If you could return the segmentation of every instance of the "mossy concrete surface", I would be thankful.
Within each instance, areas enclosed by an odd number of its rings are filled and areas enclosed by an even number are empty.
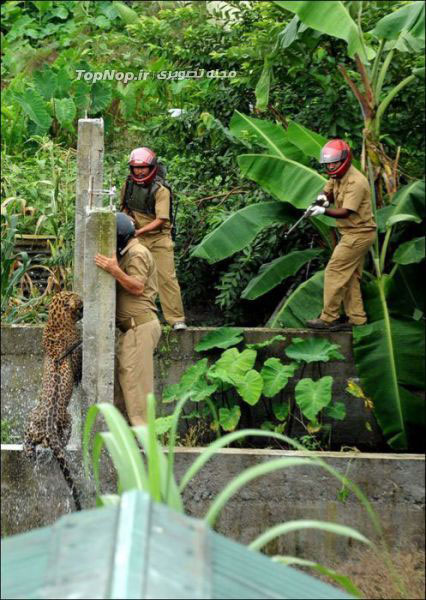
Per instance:
[[[253,481],[233,496],[223,510],[217,523],[218,531],[244,543],[249,543],[265,530],[281,522],[302,519],[316,519],[334,522],[354,527],[373,541],[380,541],[366,512],[353,493],[345,493],[340,482],[323,469],[312,466],[298,466],[277,471]],[[418,455],[324,452],[311,454],[320,456],[331,466],[360,486],[379,517],[387,540],[393,550],[424,547],[424,456]],[[68,489],[55,461],[34,467],[24,457],[20,446],[3,446],[1,454],[2,478],[2,535],[10,535],[51,524],[60,516],[74,509]],[[228,482],[245,469],[271,459],[301,455],[297,451],[225,449],[216,454],[188,485],[184,492],[185,510],[192,516],[203,517],[212,501]],[[285,554],[301,556],[324,563],[344,560],[360,543],[343,536],[335,536],[329,533],[308,529],[288,534],[269,544],[267,550],[269,554]],[[80,451],[69,451],[72,469],[83,495],[83,508],[95,506],[94,482],[86,479],[82,469]],[[197,448],[178,448],[175,457],[175,473],[178,481],[202,450]],[[101,489],[103,493],[115,493],[115,475],[106,456],[101,471]]]
[[[307,365],[302,376],[316,379],[321,376],[332,375],[334,379],[333,388],[333,400],[345,402],[347,415],[344,421],[333,422],[332,439],[333,448],[342,445],[378,450],[383,447],[382,436],[372,413],[365,408],[363,400],[349,395],[345,390],[348,379],[356,376],[351,347],[351,334],[342,332],[328,333],[289,329],[246,328],[243,333],[246,343],[255,343],[264,341],[279,333],[286,337],[285,341],[278,342],[257,352],[261,361],[271,356],[281,357],[286,360],[284,349],[291,341],[293,337],[326,337],[331,341],[339,345],[346,360],[321,363],[321,372],[317,364]],[[10,419],[15,434],[14,441],[21,441],[25,416],[35,403],[41,378],[41,369],[42,357],[41,344],[42,326],[4,326],[2,330],[1,350],[2,356],[2,418]],[[178,382],[184,370],[205,355],[215,359],[223,352],[217,349],[207,353],[197,353],[194,348],[201,338],[214,328],[190,328],[184,331],[174,332],[166,327],[155,356],[155,392],[158,403],[158,413],[168,413],[174,405],[167,404],[163,406],[160,402],[165,385]],[[256,407],[258,413],[257,426],[264,420],[263,405]],[[294,383],[290,382],[285,391],[284,397],[290,398],[294,389]],[[306,432],[296,424],[294,435],[300,435]]]

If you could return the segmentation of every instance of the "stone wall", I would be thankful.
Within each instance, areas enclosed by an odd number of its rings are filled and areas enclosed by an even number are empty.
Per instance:
[[[285,341],[276,343],[258,352],[262,360],[272,356],[285,357],[284,348],[295,337],[325,336],[331,341],[340,345],[345,361],[335,361],[321,364],[321,373],[315,364],[307,365],[303,376],[317,378],[321,375],[332,375],[334,379],[333,390],[333,400],[343,401],[346,406],[347,415],[344,421],[333,422],[332,439],[333,447],[339,448],[341,444],[358,448],[378,450],[384,447],[380,431],[371,412],[365,409],[363,401],[348,394],[345,390],[349,378],[356,376],[351,347],[351,334],[342,332],[331,333],[311,332],[304,330],[277,330],[262,328],[248,328],[244,330],[245,342],[250,343],[261,342],[279,333],[286,337]],[[40,385],[42,360],[41,345],[42,326],[3,326],[1,335],[2,373],[1,389],[2,395],[2,419],[6,419],[12,423],[15,434],[14,441],[18,442],[22,440],[25,417],[36,401]],[[170,412],[172,404],[162,405],[161,400],[163,390],[165,385],[179,381],[181,375],[186,368],[205,355],[195,352],[194,347],[197,343],[211,328],[189,328],[185,331],[177,332],[169,331],[162,336],[155,358],[155,389],[159,414]],[[284,392],[284,397],[290,397],[295,386],[290,382]],[[213,351],[208,355],[216,358],[221,351]],[[301,427],[295,430],[295,435],[305,433]],[[259,413],[257,426],[264,418],[264,414]],[[264,409],[259,405],[255,408],[259,411]]]
[[[310,466],[298,466],[278,471],[253,481],[232,497],[222,512],[217,523],[218,531],[243,543],[248,543],[268,528],[281,522],[300,519],[316,519],[341,523],[355,528],[374,541],[379,542],[366,511],[351,492],[344,501],[337,499],[342,484],[324,470]],[[424,547],[424,456],[408,455],[324,452],[319,454],[327,463],[359,485],[369,500],[380,519],[387,541],[393,550]],[[60,516],[73,510],[73,502],[59,468],[54,461],[33,468],[23,456],[20,446],[3,446],[1,454],[2,480],[1,487],[2,535],[10,535],[51,524]],[[228,482],[244,469],[271,459],[301,455],[297,452],[274,450],[252,450],[224,449],[211,459],[185,489],[184,500],[186,511],[192,516],[203,517],[212,501]],[[268,546],[269,553],[296,555],[326,563],[344,559],[358,543],[348,538],[311,530],[286,535]],[[77,473],[78,486],[83,492],[83,508],[95,507],[94,482],[87,480],[81,468],[81,453],[70,452],[73,473]],[[178,481],[203,449],[196,448],[179,448],[175,457],[175,472]],[[101,491],[115,493],[115,476],[106,457],[101,472]]]

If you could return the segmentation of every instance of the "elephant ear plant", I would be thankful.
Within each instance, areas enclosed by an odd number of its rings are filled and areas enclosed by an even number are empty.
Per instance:
[[[344,403],[333,400],[333,376],[322,376],[321,363],[345,359],[339,351],[339,346],[322,337],[293,338],[283,351],[276,345],[276,354],[280,355],[284,353],[291,362],[283,362],[282,357],[274,356],[259,361],[258,353],[267,347],[287,340],[281,333],[259,343],[247,343],[240,349],[235,347],[243,342],[243,328],[222,327],[205,335],[195,346],[196,352],[208,352],[217,348],[224,350],[217,360],[204,358],[199,360],[184,372],[179,382],[164,387],[162,403],[176,402],[187,394],[195,406],[190,413],[183,415],[184,419],[199,419],[205,422],[210,418],[210,428],[219,436],[221,431],[230,432],[261,419],[261,429],[283,433],[291,437],[295,421],[299,422],[309,434],[303,439],[319,448],[323,443],[331,446],[332,424],[323,420],[343,420],[347,414]],[[171,416],[157,418],[156,424],[158,433],[165,433],[171,428]],[[308,364],[312,364],[312,373],[318,371],[319,378],[302,378]],[[294,391],[289,394],[286,388],[291,380],[295,383]]]
[[[129,427],[120,412],[111,404],[102,403],[91,406],[87,415],[83,436],[83,455],[86,474],[89,475],[91,433],[98,414],[104,417],[109,431],[95,433],[91,452],[94,477],[96,485],[98,507],[119,502],[119,495],[103,495],[100,491],[99,472],[102,447],[106,445],[117,474],[117,493],[121,494],[132,489],[138,489],[150,494],[153,501],[162,503],[179,512],[184,513],[183,493],[188,484],[208,461],[221,449],[248,436],[266,437],[281,440],[302,453],[274,459],[246,469],[227,484],[212,501],[204,517],[206,523],[213,528],[221,511],[229,499],[250,481],[278,470],[298,466],[319,468],[324,470],[353,492],[367,512],[378,537],[383,540],[383,531],[377,515],[369,502],[358,486],[315,454],[308,452],[298,443],[282,434],[254,429],[243,430],[230,433],[216,440],[203,450],[178,483],[174,477],[175,444],[179,417],[189,396],[180,399],[172,416],[173,421],[166,454],[158,439],[155,424],[155,400],[152,394],[147,397],[148,409],[148,424],[143,426]],[[258,550],[275,538],[293,531],[316,529],[348,537],[369,545],[374,546],[364,535],[349,527],[335,523],[302,519],[279,524],[268,530],[250,543],[249,548]],[[350,593],[360,598],[360,593],[349,579],[313,561],[303,561],[303,564],[327,574]],[[303,559],[285,556],[275,558],[288,564],[300,563]],[[392,572],[393,568],[387,549],[385,558]]]

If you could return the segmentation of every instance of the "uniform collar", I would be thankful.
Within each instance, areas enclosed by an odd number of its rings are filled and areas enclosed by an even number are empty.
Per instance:
[[[353,165],[350,165],[349,169],[347,171],[343,176],[343,177],[336,179],[333,180],[338,183],[339,186],[346,182],[350,175],[353,171]]]
[[[122,258],[124,255],[128,250],[129,249],[139,243],[137,239],[138,238],[132,238],[121,252],[120,255]]]

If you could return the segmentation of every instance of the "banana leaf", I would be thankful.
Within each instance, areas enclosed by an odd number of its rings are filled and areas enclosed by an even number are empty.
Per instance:
[[[238,163],[243,174],[260,185],[279,200],[287,202],[300,209],[307,208],[326,183],[326,179],[309,167],[289,159],[267,154],[245,154],[238,157]]]
[[[207,235],[196,247],[190,255],[205,259],[211,264],[224,259],[239,251],[250,243],[263,228],[274,223],[282,223],[287,224],[293,222],[297,214],[292,207],[281,202],[265,202],[251,205],[235,212],[218,227]]]
[[[304,154],[313,158],[319,161],[321,148],[330,140],[320,135],[293,121],[289,121],[288,131],[287,129],[288,140],[300,149]]]
[[[284,1],[276,0],[275,4],[281,8],[297,15],[301,21],[313,29],[337,38],[345,40],[348,46],[348,53],[351,58],[357,53],[363,62],[365,62],[374,57],[375,53],[371,48],[366,48],[362,38],[362,34],[353,20],[343,2],[335,0],[329,1],[294,1],[296,0]]]
[[[377,37],[387,40],[399,40],[408,34],[422,41],[424,47],[425,33],[425,5],[423,1],[414,2],[404,6],[382,18],[375,26],[371,33]],[[398,42],[396,46],[398,49]]]
[[[272,122],[251,117],[235,111],[230,123],[230,130],[232,134],[240,140],[254,142],[268,149],[270,154],[283,158],[287,158],[298,161],[304,161],[304,153],[289,141],[287,132],[282,126]]]
[[[269,263],[262,265],[257,276],[251,280],[242,293],[242,298],[251,300],[255,299],[269,291],[278,285],[285,279],[291,275],[295,275],[300,268],[307,262],[322,253],[322,249],[308,249],[310,250],[295,251],[274,260]]]
[[[425,217],[425,181],[421,180],[417,180],[412,183],[402,188],[394,195],[392,204],[396,206],[389,216],[390,217],[400,214],[410,214],[419,218],[420,219]]]
[[[321,149],[329,140],[329,139],[293,121],[289,121],[287,133],[288,140],[301,150],[305,156],[309,156],[319,162]],[[352,163],[360,170],[360,162],[353,158]]]
[[[259,80],[257,84],[255,89],[256,103],[256,109],[264,111],[268,107],[270,89],[272,74],[272,65],[270,59],[266,56],[264,59],[264,64],[262,72]]]
[[[267,327],[276,327],[305,328],[307,320],[318,317],[322,309],[323,303],[323,292],[324,270],[317,272],[309,279],[300,285],[288,298],[280,309],[268,320]]]
[[[422,324],[413,320],[390,318],[386,311],[384,319],[354,328],[353,335],[353,348],[355,361],[362,388],[374,401],[374,413],[386,439],[390,446],[397,450],[419,450],[424,445],[424,400],[413,392],[413,388],[424,389],[424,337]]]
[[[409,265],[407,264],[417,263],[421,261],[425,258],[425,241],[424,237],[420,237],[408,241],[399,246],[399,247],[395,252],[392,258],[393,262],[403,265]]]

